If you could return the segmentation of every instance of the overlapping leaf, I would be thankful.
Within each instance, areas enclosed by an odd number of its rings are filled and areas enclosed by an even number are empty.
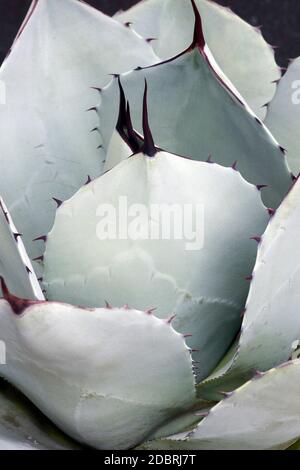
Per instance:
[[[266,112],[264,105],[273,98],[276,87],[275,81],[279,79],[281,75],[275,61],[273,49],[265,41],[259,29],[254,28],[228,9],[207,0],[195,0],[202,17],[204,31],[208,46],[221,68],[246,100],[255,113],[262,119]],[[125,12],[119,12],[114,18],[123,23],[130,22],[133,29],[146,38],[155,38],[151,43],[153,48],[159,57],[166,59],[179,53],[190,45],[193,34],[193,18],[189,0],[144,0]]]
[[[127,28],[78,0],[35,0],[9,55],[3,64],[0,72],[1,88],[0,121],[0,159],[1,165],[0,192],[5,199],[17,226],[22,227],[25,245],[31,257],[40,257],[44,247],[42,242],[31,242],[35,238],[46,234],[52,225],[56,208],[53,198],[64,200],[71,196],[89,177],[101,175],[103,155],[100,147],[101,141],[98,131],[90,132],[98,125],[95,113],[85,111],[97,101],[98,92],[90,88],[97,85],[102,86],[109,82],[111,73],[120,73],[140,65],[146,65],[155,62],[155,56],[149,44]]]

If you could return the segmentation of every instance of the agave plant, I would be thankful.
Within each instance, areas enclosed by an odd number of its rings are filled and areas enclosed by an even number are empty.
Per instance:
[[[265,43],[260,31],[252,28],[230,11],[207,0],[146,0],[111,19],[78,0],[35,0],[1,69],[0,142],[0,241],[1,298],[0,303],[1,376],[0,449],[75,449],[88,446],[100,449],[286,449],[300,437],[298,389],[300,385],[299,265],[300,250],[296,235],[300,222],[300,187],[294,175],[300,171],[297,100],[293,99],[300,61],[293,61],[282,79],[271,47]],[[197,223],[192,236],[162,237],[159,214],[152,207],[168,209],[185,208]],[[132,217],[142,210],[129,230],[123,233],[122,212],[116,212],[122,199]],[[119,232],[115,237],[102,236],[105,227]],[[102,219],[104,207],[117,217]],[[177,236],[182,221],[173,220]]]

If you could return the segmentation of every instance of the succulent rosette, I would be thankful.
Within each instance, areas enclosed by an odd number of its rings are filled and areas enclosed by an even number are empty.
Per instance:
[[[101,449],[286,449],[300,437],[299,405],[300,363],[297,358],[300,343],[298,242],[297,235],[300,224],[300,188],[294,174],[299,173],[297,108],[290,97],[298,72],[296,59],[282,79],[271,48],[260,34],[230,11],[207,0],[147,0],[111,18],[77,0],[35,0],[0,71],[3,102],[0,106],[0,263],[1,285],[0,314],[1,366],[0,449],[77,449],[86,446]]]

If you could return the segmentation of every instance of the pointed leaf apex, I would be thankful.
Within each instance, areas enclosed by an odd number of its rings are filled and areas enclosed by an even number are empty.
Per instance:
[[[27,307],[28,307],[35,304],[40,303],[40,301],[36,301],[24,299],[21,299],[13,295],[9,290],[5,282],[4,278],[0,275],[0,283],[3,295],[3,297],[9,304],[11,308],[16,315],[21,315]]]
[[[141,149],[144,154],[150,157],[154,157],[157,152],[154,142],[151,130],[149,124],[148,112],[147,97],[148,87],[146,79],[145,80],[144,98],[143,101],[143,123],[144,143],[142,149]]]
[[[192,44],[190,48],[192,49],[198,47],[202,51],[203,51],[206,44],[203,31],[202,25],[202,21],[200,13],[197,6],[195,2],[195,0],[191,0],[195,18],[195,22],[194,35]]]
[[[131,119],[130,111],[130,107],[128,101],[127,103],[123,87],[119,76],[118,80],[120,95],[119,113],[116,130],[132,151],[134,153],[139,152],[141,147],[141,140],[135,131],[134,131]]]

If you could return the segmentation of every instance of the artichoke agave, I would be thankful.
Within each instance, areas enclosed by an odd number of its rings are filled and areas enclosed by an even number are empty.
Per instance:
[[[207,0],[146,0],[112,19],[76,0],[35,0],[0,71],[2,102],[0,106],[0,156],[1,160],[0,247],[1,298],[0,303],[1,374],[0,447],[4,449],[75,449],[85,445],[100,449],[284,449],[300,437],[299,404],[300,369],[299,270],[300,248],[296,235],[300,225],[300,186],[293,174],[300,171],[298,123],[299,109],[293,99],[300,60],[293,61],[282,80],[271,49],[260,34],[230,11]],[[180,235],[182,219],[176,219],[177,208],[185,208],[196,223],[194,232]],[[164,236],[160,231],[160,214],[152,208],[164,208],[178,236]],[[131,216],[139,215],[124,234],[123,214],[124,203]],[[102,236],[105,226],[118,232],[116,237]],[[105,208],[116,216],[100,220]]]

